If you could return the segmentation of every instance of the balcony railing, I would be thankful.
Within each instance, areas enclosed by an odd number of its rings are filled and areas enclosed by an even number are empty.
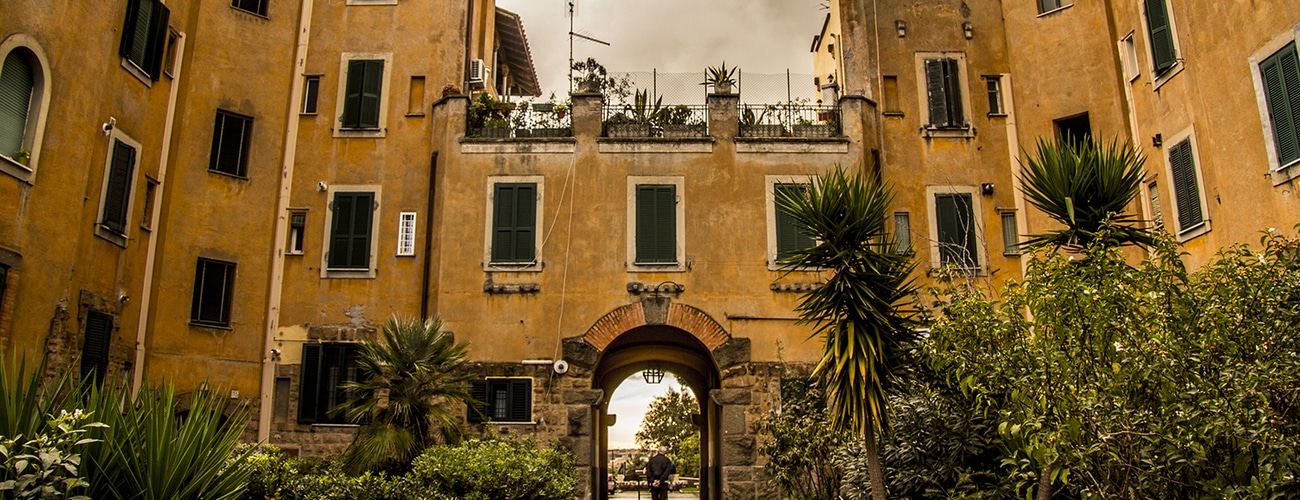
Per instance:
[[[843,134],[840,125],[840,111],[838,106],[795,104],[751,105],[741,105],[739,116],[740,124],[740,133],[741,137],[772,138],[781,137],[822,138],[837,137]]]
[[[513,103],[497,103],[498,108],[477,114],[472,110],[467,121],[467,136],[489,138],[572,137],[572,117],[568,106],[550,103],[536,103],[529,105],[517,105]]]
[[[620,138],[636,138],[655,137],[673,139],[684,139],[708,136],[708,107],[699,105],[693,106],[684,105],[666,106],[654,110],[649,106],[624,105],[620,106],[605,106],[604,111],[605,136]]]

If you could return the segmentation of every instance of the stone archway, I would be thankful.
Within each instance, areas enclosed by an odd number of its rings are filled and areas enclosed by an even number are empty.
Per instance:
[[[695,423],[700,429],[700,499],[722,498],[723,486],[722,470],[723,428],[724,413],[742,411],[734,407],[722,385],[724,370],[750,362],[749,339],[733,338],[725,328],[702,310],[661,297],[648,297],[641,301],[614,309],[595,322],[582,336],[564,339],[564,358],[588,375],[594,397],[586,401],[585,429],[569,429],[589,444],[590,460],[586,466],[592,486],[590,498],[606,499],[603,486],[608,470],[608,426],[613,422],[607,417],[608,397],[626,377],[653,366],[672,372],[695,393],[700,404],[700,411]],[[581,410],[574,405],[570,410],[571,415]]]

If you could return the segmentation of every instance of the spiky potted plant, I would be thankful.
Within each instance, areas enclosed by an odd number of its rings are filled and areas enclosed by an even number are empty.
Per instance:
[[[720,67],[708,67],[705,72],[705,81],[701,85],[712,87],[717,94],[732,94],[732,88],[736,83],[734,75],[738,67],[733,67],[728,69],[724,61]]]

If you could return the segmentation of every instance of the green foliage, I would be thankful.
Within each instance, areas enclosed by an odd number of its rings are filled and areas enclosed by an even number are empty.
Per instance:
[[[1063,247],[1076,251],[1091,247],[1094,239],[1106,234],[1101,246],[1132,244],[1151,246],[1155,241],[1137,216],[1125,213],[1128,207],[1138,196],[1143,178],[1145,157],[1129,144],[1095,142],[1089,139],[1061,138],[1052,143],[1040,137],[1035,154],[1028,154],[1020,175],[1021,189],[1029,203],[1041,210],[1066,228],[1032,236],[1025,243],[1026,247],[1046,246]],[[1109,220],[1109,231],[1100,232]]]
[[[757,421],[756,431],[768,437],[759,445],[758,452],[769,458],[764,467],[770,478],[780,486],[785,498],[805,500],[829,500],[838,498],[842,473],[831,460],[843,441],[840,434],[831,431],[829,415],[824,404],[825,393],[814,385],[805,391],[787,391],[783,386],[781,411],[765,415]]]
[[[728,69],[724,61],[720,67],[708,67],[705,72],[706,76],[705,81],[700,85],[713,86],[717,86],[718,84],[733,85],[736,83],[734,75],[738,68],[734,67]]]
[[[690,438],[694,437],[694,453],[698,454],[698,428],[694,425],[691,416],[700,412],[700,406],[692,393],[684,389],[679,390],[671,388],[664,395],[656,397],[650,402],[640,428],[635,435],[636,442],[642,449],[652,451],[661,446],[667,448],[667,455],[678,462],[678,473],[690,477],[698,473],[698,469],[686,467],[680,461]]]
[[[84,492],[89,483],[80,477],[78,468],[81,461],[79,448],[94,441],[83,436],[89,429],[101,427],[105,424],[91,421],[90,414],[78,410],[73,412],[61,411],[59,415],[49,420],[50,433],[38,435],[28,440],[22,440],[22,436],[0,440],[0,463],[6,476],[14,477],[0,482],[0,491],[6,491],[6,498],[22,498],[90,500],[87,496],[73,494],[77,492]]]
[[[384,473],[365,473],[355,476],[346,474],[335,459],[299,459],[289,458],[273,447],[265,447],[254,452],[250,459],[253,470],[247,490],[242,498],[246,500],[276,499],[282,500],[434,500],[451,498],[423,489],[408,476],[391,476]]]
[[[412,474],[421,485],[456,498],[470,500],[506,500],[523,499],[546,500],[568,500],[574,496],[578,478],[573,473],[576,461],[571,452],[557,446],[542,449],[532,440],[472,439],[455,446],[438,446],[429,449],[414,461]]]
[[[585,60],[573,62],[571,70],[577,74],[573,76],[575,88],[579,91],[586,91],[602,93],[607,99],[616,99],[622,102],[631,94],[631,83],[629,77],[610,77],[605,67],[593,58],[589,58]]]
[[[1285,498],[1300,494],[1295,471],[1300,469],[1300,390],[1295,382],[1300,379],[1300,243],[1270,230],[1261,240],[1261,249],[1234,245],[1194,274],[1186,272],[1169,238],[1156,239],[1152,256],[1132,267],[1112,244],[1112,227],[1103,225],[1080,260],[1053,253],[1033,255],[1025,281],[1007,285],[998,302],[982,291],[953,283],[938,306],[945,313],[936,321],[928,348],[936,367],[999,420],[1003,474],[1022,492],[1062,490],[1067,496],[1085,498]]]
[[[248,415],[246,407],[237,407],[225,415],[227,400],[211,392],[201,391],[189,394],[189,410],[178,414],[174,387],[166,385],[158,389],[143,388],[132,398],[123,384],[85,390],[84,403],[106,426],[92,430],[87,436],[100,441],[87,445],[86,477],[90,483],[90,497],[97,498],[169,499],[232,499],[241,495],[251,471],[247,463],[247,454],[231,456],[246,426]]]
[[[360,379],[342,386],[358,396],[334,409],[345,412],[348,420],[362,425],[356,438],[343,456],[344,468],[353,473],[391,468],[402,469],[433,441],[431,431],[438,430],[443,441],[459,440],[458,418],[448,407],[460,407],[469,397],[466,388],[469,377],[460,370],[467,360],[467,343],[456,344],[452,336],[441,329],[441,320],[400,319],[393,317],[383,326],[379,340],[362,343],[358,359]]]
[[[517,107],[512,103],[496,100],[490,93],[480,92],[474,96],[469,106],[467,114],[468,125],[470,130],[476,130],[486,128],[504,128],[509,125],[511,116]]]

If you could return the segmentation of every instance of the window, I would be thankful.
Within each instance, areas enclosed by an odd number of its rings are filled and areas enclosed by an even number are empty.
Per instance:
[[[1076,144],[1091,140],[1091,133],[1090,120],[1087,112],[1082,114],[1066,118],[1055,120],[1053,122],[1057,138],[1061,140],[1073,142]]]
[[[154,81],[158,80],[162,63],[166,40],[169,32],[168,23],[170,10],[159,0],[128,0],[126,13],[119,53],[147,78]]]
[[[907,255],[912,253],[912,243],[910,219],[910,214],[906,212],[896,212],[894,215],[894,231],[896,250],[899,254]]]
[[[1121,59],[1123,66],[1125,77],[1130,82],[1134,80],[1140,75],[1140,71],[1136,47],[1134,39],[1134,33],[1132,31],[1119,42],[1119,49],[1121,53]]]
[[[950,58],[926,59],[924,65],[927,101],[929,112],[929,128],[963,128],[967,125],[964,118],[961,86],[961,66],[957,59]]]
[[[219,172],[238,177],[246,177],[246,170],[249,146],[251,141],[252,118],[222,110],[218,110],[216,116],[209,167],[210,171]]]
[[[1165,0],[1143,0],[1152,57],[1153,73],[1158,76],[1173,68],[1177,62],[1177,55],[1171,18]]]
[[[1190,137],[1177,142],[1168,149],[1169,166],[1179,237],[1191,238],[1201,233],[1188,234],[1194,230],[1200,229],[1205,225],[1204,208],[1195,158],[1193,143]]]
[[[47,82],[47,60],[41,47],[28,35],[14,34],[0,41],[0,170],[27,183],[33,182],[40,152],[51,89]]]
[[[146,187],[140,225],[143,230],[152,230],[154,218],[153,212],[156,201],[156,193],[159,182],[146,176]]]
[[[96,230],[96,234],[109,240],[120,246],[125,247],[127,243],[127,227],[131,212],[133,187],[138,159],[138,144],[121,135],[114,129],[102,187],[100,215]]]
[[[984,246],[980,245],[982,228],[979,216],[982,212],[978,186],[933,186],[927,188],[927,199],[930,204],[929,232],[932,243],[930,259],[932,267],[952,266],[968,271],[981,272],[987,262]]]
[[[1043,14],[1047,13],[1066,7],[1072,6],[1072,0],[1037,0],[1039,7],[1039,13]]]
[[[1147,198],[1149,206],[1149,213],[1151,217],[1150,225],[1153,229],[1160,230],[1164,228],[1162,209],[1159,194],[1158,183],[1153,181],[1146,184]]]
[[[353,343],[310,343],[303,346],[303,351],[298,399],[299,423],[310,424],[336,424],[349,423],[344,412],[331,413],[332,409],[353,399],[353,392],[342,387],[345,383],[360,380],[361,376],[358,360],[360,345]]]
[[[192,324],[204,326],[229,327],[233,297],[233,285],[236,265],[232,263],[200,258],[197,261],[190,320]]]
[[[84,327],[84,340],[82,348],[80,372],[82,380],[92,377],[96,385],[102,384],[106,376],[108,368],[111,337],[114,327],[114,316],[97,311],[89,310],[86,315]]]
[[[163,68],[163,73],[169,77],[174,78],[177,61],[177,56],[181,35],[176,31],[169,29],[164,55]]]
[[[1004,109],[1002,93],[1002,79],[1001,75],[985,75],[985,80],[989,109],[988,116],[1006,116],[1006,110]]]
[[[775,215],[776,257],[778,261],[783,261],[789,258],[793,251],[816,246],[816,241],[802,230],[793,217],[778,204],[774,207]],[[808,188],[808,184],[786,183],[774,184],[774,193],[779,201],[781,196],[789,196],[802,197],[806,195]]]
[[[1004,255],[1013,256],[1020,254],[1018,238],[1016,213],[1012,211],[1002,211],[1001,216],[1002,232],[1004,248]]]
[[[266,17],[267,13],[267,4],[269,0],[232,0],[231,6],[236,9],[242,10],[259,16]]]
[[[384,60],[352,60],[347,63],[347,74],[342,115],[340,121],[343,129],[378,129],[380,121],[380,110],[384,76]]]
[[[304,77],[304,84],[303,93],[301,114],[308,115],[313,115],[317,114],[317,104],[319,92],[320,75],[309,75]]]
[[[470,381],[470,390],[471,402],[468,408],[468,422],[531,422],[532,380],[527,378],[502,378]],[[481,404],[473,404],[474,400]]]
[[[302,255],[304,251],[303,247],[306,213],[302,212],[292,212],[290,215],[290,223],[288,235],[287,255]]]
[[[399,232],[397,246],[397,256],[415,256],[415,250],[416,222],[417,214],[414,212],[401,212],[399,215]]]
[[[371,236],[373,216],[377,206],[374,192],[335,192],[330,207],[332,218],[327,257],[327,268],[341,270],[369,270],[371,266]]]
[[[646,184],[636,186],[636,264],[677,264],[676,245],[676,186],[669,184]]]
[[[28,59],[21,50],[13,50],[5,57],[0,74],[0,154],[5,156],[21,164],[27,163],[20,153],[25,147],[25,138],[33,93],[34,83],[34,71]]]
[[[1294,41],[1263,61],[1259,65],[1269,120],[1268,124],[1271,128],[1278,168],[1285,168],[1300,159],[1300,60],[1297,56],[1296,44]]]
[[[492,198],[492,224],[491,263],[530,263],[534,261],[536,252],[537,198],[537,183],[495,183]]]

